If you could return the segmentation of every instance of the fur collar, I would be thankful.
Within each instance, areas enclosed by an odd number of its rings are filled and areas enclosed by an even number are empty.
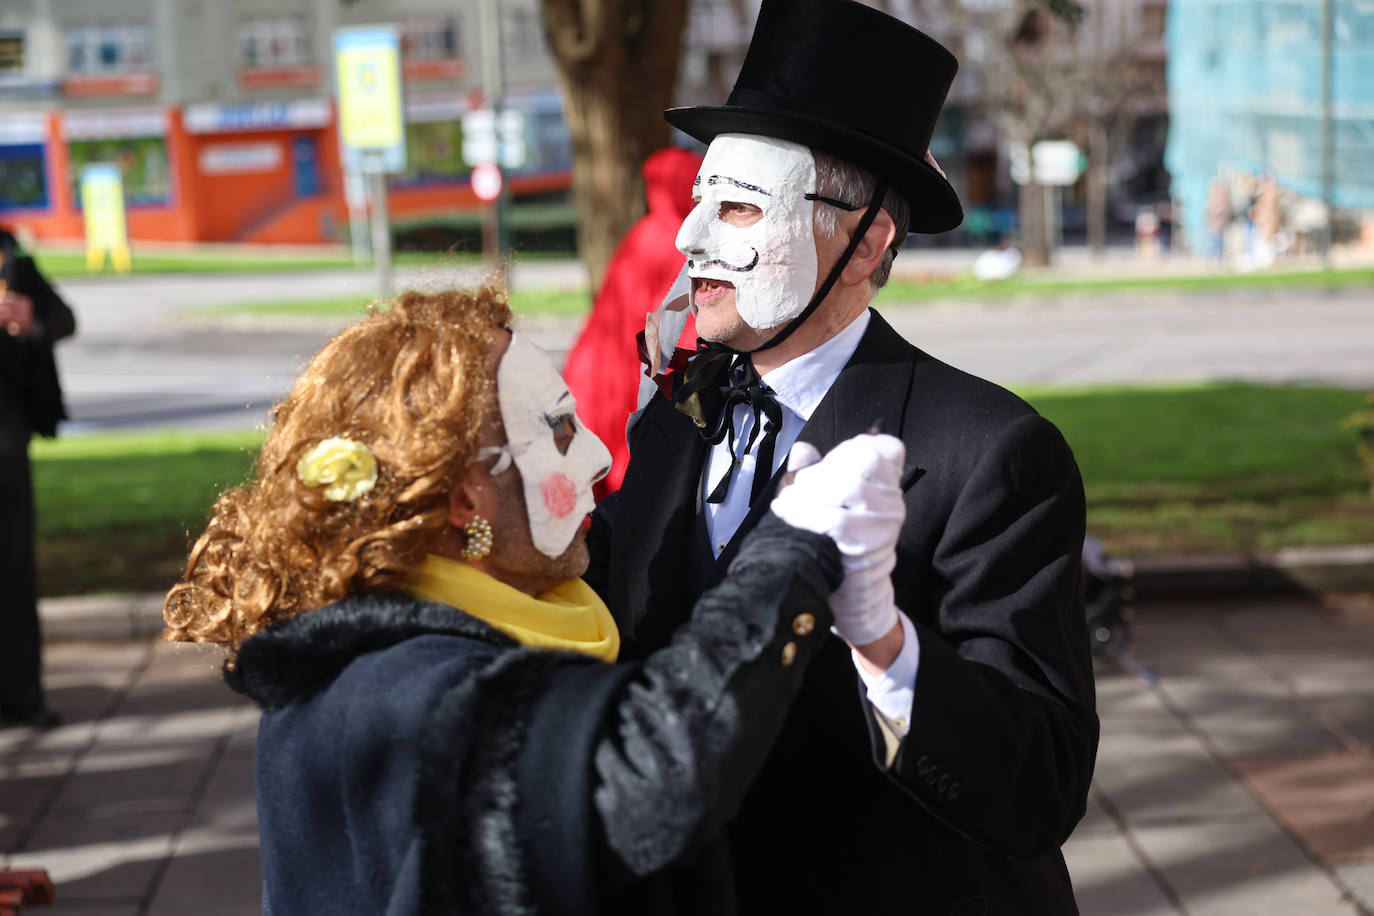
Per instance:
[[[458,636],[504,648],[516,646],[516,642],[480,620],[447,605],[414,599],[399,593],[350,596],[334,604],[275,624],[243,642],[232,665],[225,665],[224,678],[231,688],[255,701],[264,711],[308,699],[326,688],[354,658],[370,652],[379,651],[420,635],[434,634]]]

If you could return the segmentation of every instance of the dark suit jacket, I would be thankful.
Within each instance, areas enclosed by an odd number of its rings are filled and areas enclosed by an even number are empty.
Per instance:
[[[34,304],[35,329],[29,336],[17,340],[0,328],[0,425],[5,443],[16,449],[26,448],[31,431],[50,437],[55,435],[58,422],[67,417],[53,353],[53,343],[72,334],[75,329],[75,319],[70,309],[38,270],[31,257],[23,254],[12,235],[0,229],[0,279],[10,290],[30,296]]]
[[[932,358],[904,341],[877,313],[853,356],[800,435],[823,451],[883,419],[885,431],[904,439],[908,465],[903,477],[907,508],[893,576],[897,603],[915,623],[921,652],[910,731],[890,765],[870,706],[865,702],[847,647],[833,636],[813,662],[772,754],[729,828],[740,913],[1075,914],[1071,884],[1059,848],[1083,814],[1098,738],[1091,664],[1079,580],[1085,509],[1081,477],[1060,433],[1015,395]],[[763,498],[714,567],[693,576],[701,550],[699,483],[706,447],[690,420],[657,395],[631,432],[631,463],[620,493],[599,507],[592,534],[591,584],[602,589],[621,627],[626,658],[652,652],[685,619],[695,595],[717,577],[770,500]]]

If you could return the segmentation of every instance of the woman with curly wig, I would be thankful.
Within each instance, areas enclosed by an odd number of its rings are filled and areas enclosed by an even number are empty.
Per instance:
[[[225,680],[262,707],[256,766],[265,914],[730,912],[732,890],[717,851],[723,826],[756,773],[831,619],[826,597],[843,575],[832,538],[768,518],[668,647],[635,664],[616,663],[620,631],[596,593],[582,581],[592,486],[606,472],[608,452],[575,418],[573,400],[546,355],[509,328],[510,312],[504,293],[490,286],[474,293],[408,294],[339,334],[317,354],[277,409],[252,482],[222,495],[164,607],[169,639],[216,643],[229,651]],[[820,506],[826,498],[798,480],[789,497]]]

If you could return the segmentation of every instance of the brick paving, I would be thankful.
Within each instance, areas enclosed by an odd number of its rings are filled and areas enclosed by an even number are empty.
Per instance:
[[[1264,916],[1372,916],[1374,908],[1374,595],[1347,599],[1253,598],[1143,604],[1136,609],[1133,660],[1097,666],[1103,737],[1088,815],[1065,848],[1084,916]],[[57,884],[57,903],[30,911],[75,916],[225,916],[257,912],[260,885],[252,780],[255,712],[220,682],[215,652],[143,638],[50,643],[47,654],[49,697],[69,723],[51,732],[0,730],[0,868],[46,867]]]

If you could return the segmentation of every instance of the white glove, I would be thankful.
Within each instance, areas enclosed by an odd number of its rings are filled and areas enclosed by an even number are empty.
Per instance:
[[[834,631],[853,646],[863,646],[878,639],[898,624],[891,574],[896,562],[896,545],[906,511],[900,481],[905,459],[905,445],[894,436],[866,434],[843,441],[817,462],[796,470],[797,464],[813,460],[817,451],[806,443],[797,443],[789,457],[789,474],[795,473],[792,482],[781,490],[771,504],[772,511],[791,526],[831,536],[842,555],[845,578],[830,600],[835,617]]]

